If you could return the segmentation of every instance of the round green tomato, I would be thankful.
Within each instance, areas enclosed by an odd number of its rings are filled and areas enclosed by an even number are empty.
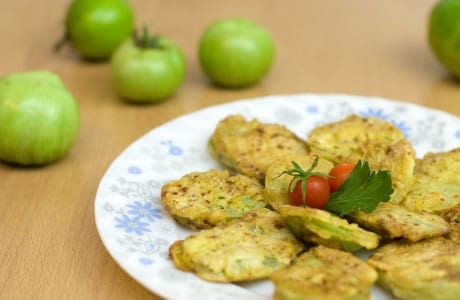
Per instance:
[[[97,60],[108,58],[122,42],[132,34],[134,27],[134,21],[132,9],[126,0],[74,0],[71,4],[67,12],[66,21],[66,26],[67,36],[76,50],[85,58]]]
[[[71,147],[76,137],[79,126],[79,113],[77,104],[58,76],[46,71],[35,71],[9,75],[0,79],[0,160],[21,165],[40,165],[49,163],[58,159],[65,155]]]
[[[428,27],[428,36],[429,44],[434,54],[439,60],[455,77],[460,78],[460,0],[441,0],[432,9],[430,15]]]
[[[184,56],[181,50],[175,43],[168,39],[160,37],[155,37],[152,45],[144,45],[136,43],[135,39],[129,39],[114,53],[111,64],[112,70],[112,77],[115,89],[121,97],[129,101],[136,102],[157,102],[165,99],[172,95],[180,86],[183,81],[185,73],[185,61]]]
[[[213,23],[209,26],[202,36],[199,46],[199,61],[204,72],[215,84],[225,87],[244,87],[255,83],[261,79],[269,70],[274,60],[275,49],[273,40],[271,36],[267,31],[248,20],[242,19],[224,19]]]

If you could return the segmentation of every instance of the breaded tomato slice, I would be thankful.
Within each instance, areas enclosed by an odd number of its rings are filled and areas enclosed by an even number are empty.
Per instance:
[[[377,279],[377,272],[365,262],[349,253],[335,249],[322,246],[318,246],[312,248],[307,252],[298,257],[292,265],[285,269],[273,273],[271,277],[273,283],[275,287],[274,299],[281,300],[314,300],[318,299],[325,300],[341,300],[345,299],[354,300],[364,300],[370,298],[370,288]]]
[[[344,162],[344,160],[356,151],[363,143],[372,142],[376,142],[391,143],[404,138],[404,134],[394,125],[382,119],[370,117],[366,118],[360,117],[356,115],[350,115],[346,119],[316,127],[308,134],[307,143],[313,153],[331,160],[336,163]]]
[[[377,270],[379,275],[378,282],[381,286],[390,291],[399,299],[408,300],[431,300],[435,299],[450,300],[455,300],[459,299],[460,291],[460,246],[457,244],[445,238],[440,237],[438,238],[430,239],[415,243],[401,242],[394,242],[386,245],[380,248],[368,259],[368,263]]]
[[[324,210],[288,205],[281,205],[277,208],[282,217],[284,222],[296,236],[305,241],[310,243],[322,245],[347,251],[354,252],[360,249],[364,248],[369,250],[377,248],[379,244],[380,236],[372,232],[362,229],[356,224],[350,222]]]
[[[206,280],[218,282],[235,282],[255,280],[269,277],[273,272],[289,265],[303,249],[303,244],[285,227],[279,214],[266,208],[262,208],[247,213],[239,219],[231,222],[226,226],[220,226],[195,233],[189,236],[183,241],[175,242],[170,249],[171,257],[178,269],[195,272],[200,277]]]
[[[414,209],[437,213],[460,204],[460,147],[446,152],[434,153],[427,153],[422,159],[417,161],[414,171],[414,182],[405,199],[401,204]]]
[[[386,202],[382,202],[370,213],[359,211],[352,214],[352,219],[362,227],[377,233],[388,239],[402,238],[414,242],[424,239],[440,236],[449,233],[449,225],[444,219],[437,215],[431,213],[411,210],[403,206]]]
[[[308,150],[304,142],[285,126],[280,124],[267,124],[259,122],[257,119],[247,121],[242,115],[231,115],[220,121],[217,125],[209,141],[209,148],[210,152],[220,163],[229,168],[251,177],[256,178],[263,182],[266,170],[271,164],[274,158],[285,155],[300,154],[307,154]]]
[[[263,198],[263,187],[258,180],[246,176],[241,174],[237,174],[224,170],[216,170],[212,169],[204,172],[193,172],[185,175],[180,179],[171,181],[163,185],[161,192],[161,200],[163,205],[177,222],[191,229],[198,229],[211,228],[220,224],[225,224],[231,220],[238,218],[246,212],[250,210],[267,206]]]

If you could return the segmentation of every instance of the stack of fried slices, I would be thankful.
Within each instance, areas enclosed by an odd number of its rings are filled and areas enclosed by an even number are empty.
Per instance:
[[[351,115],[342,120],[317,127],[303,140],[281,124],[265,124],[255,119],[247,120],[240,115],[230,115],[217,124],[208,144],[210,153],[225,168],[187,174],[176,180],[166,183],[162,189],[162,203],[178,223],[195,231],[189,236],[170,245],[170,256],[178,269],[193,272],[204,279],[217,282],[240,282],[271,278],[275,288],[274,299],[369,299],[371,286],[376,282],[399,299],[458,299],[460,292],[460,149],[439,153],[429,153],[418,159],[413,147],[398,128],[385,120]],[[393,192],[389,201],[380,203],[372,212],[356,211],[342,218],[326,210],[291,205],[288,194],[291,175],[282,172],[290,168],[292,160],[307,170],[316,158],[320,157],[315,168],[319,172],[327,174],[334,164],[342,162],[356,163],[360,160],[368,161],[371,170],[388,170],[391,175]],[[371,257],[365,260],[353,255],[361,250],[373,250]]]

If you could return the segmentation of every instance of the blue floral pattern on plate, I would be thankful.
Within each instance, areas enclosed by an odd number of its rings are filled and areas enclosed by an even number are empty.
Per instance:
[[[182,299],[271,299],[272,288],[270,281],[264,281],[242,285],[228,284],[217,284],[204,281],[192,274],[176,270],[168,257],[169,246],[175,241],[185,237],[192,232],[178,225],[163,210],[161,203],[161,186],[166,182],[180,177],[189,172],[221,167],[209,156],[207,149],[207,140],[219,120],[230,114],[240,113],[248,118],[257,118],[263,122],[280,123],[285,125],[301,137],[305,138],[310,130],[319,125],[342,119],[351,113],[366,117],[376,117],[389,121],[399,128],[414,146],[419,157],[430,151],[443,151],[460,146],[460,118],[438,111],[432,110],[416,105],[377,98],[345,95],[322,95],[307,94],[303,95],[270,96],[264,98],[243,100],[206,108],[174,120],[154,129],[128,147],[112,164],[100,182],[95,202],[96,223],[101,239],[111,255],[132,277],[157,294],[167,298]],[[375,287],[372,291],[372,299],[385,299],[390,298],[382,291]]]
[[[148,220],[149,222],[153,223],[155,219],[160,219],[162,218],[161,214],[161,210],[153,207],[151,202],[147,202],[143,203],[139,201],[135,201],[135,202],[126,206],[131,209],[126,213],[133,215],[137,218],[144,218]]]
[[[117,222],[116,226],[117,228],[121,228],[127,233],[132,233],[132,232],[138,235],[143,235],[144,232],[148,232],[152,231],[148,228],[149,224],[148,222],[143,222],[141,218],[138,217],[132,218],[126,215],[122,215],[122,217],[115,217],[115,221]]]

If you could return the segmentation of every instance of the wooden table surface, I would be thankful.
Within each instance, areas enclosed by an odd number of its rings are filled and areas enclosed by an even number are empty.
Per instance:
[[[63,31],[63,22],[68,0],[15,1],[4,1],[0,13],[0,75],[21,71],[44,69],[57,72],[78,101],[81,115],[81,127],[74,146],[65,158],[53,164],[39,168],[20,168],[0,163],[0,299],[158,299],[155,295],[140,285],[121,269],[104,248],[95,226],[94,201],[99,182],[110,164],[129,144],[151,129],[176,117],[207,106],[244,98],[276,94],[307,93],[342,93],[376,96],[416,103],[460,116],[460,84],[454,81],[432,55],[426,40],[427,15],[435,1],[421,0],[354,1],[324,0],[237,0],[233,1],[195,0],[186,1],[132,0],[138,26],[145,24],[176,41],[184,50],[187,62],[187,72],[184,84],[173,97],[157,105],[131,105],[118,98],[113,89],[109,75],[110,63],[91,63],[83,61],[69,46],[58,53],[52,53],[52,47]],[[211,85],[201,71],[197,61],[197,46],[200,35],[206,26],[215,19],[233,16],[247,17],[267,28],[276,40],[277,52],[276,61],[268,75],[258,84],[249,88],[237,90],[220,89]]]

